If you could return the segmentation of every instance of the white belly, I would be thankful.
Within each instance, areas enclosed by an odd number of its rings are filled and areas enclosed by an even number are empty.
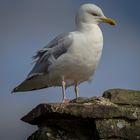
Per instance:
[[[87,40],[87,38],[83,38],[83,42],[78,41],[77,42],[78,38],[77,39],[72,45],[66,54],[62,55],[51,68],[50,70],[51,72],[49,76],[50,82],[57,85],[61,84],[62,77],[64,77],[66,82],[67,82],[67,85],[72,85],[76,81],[80,83],[84,81],[86,81],[90,79],[94,72],[99,61],[101,55],[102,49],[103,44],[99,42],[96,42],[88,37],[89,40]],[[80,39],[81,41],[81,36]]]

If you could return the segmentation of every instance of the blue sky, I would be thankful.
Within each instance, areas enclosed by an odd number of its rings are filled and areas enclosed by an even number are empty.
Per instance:
[[[103,91],[112,88],[123,88],[140,90],[140,39],[140,17],[139,13],[140,5],[140,0],[105,0],[60,0],[62,1],[54,0],[0,0],[0,65],[1,63],[0,72],[0,139],[7,140],[25,140],[30,134],[36,130],[36,127],[32,126],[20,121],[20,118],[32,109],[32,108],[41,103],[54,102],[60,102],[62,98],[61,93],[61,88],[51,88],[38,91],[23,93],[18,93],[14,95],[10,94],[11,90],[24,79],[31,69],[32,67],[31,63],[32,61],[31,57],[34,55],[37,50],[43,47],[52,39],[57,35],[64,32],[73,31],[75,28],[75,15],[80,5],[84,3],[94,3],[101,7],[105,15],[114,19],[117,21],[117,26],[113,27],[106,24],[101,24],[100,26],[104,35],[104,46],[102,58],[91,83],[84,83],[80,85],[80,95],[89,97],[102,95]],[[66,90],[68,98],[74,98],[74,92],[72,87]]]

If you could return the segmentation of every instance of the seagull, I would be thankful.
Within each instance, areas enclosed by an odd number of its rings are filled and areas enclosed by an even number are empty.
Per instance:
[[[47,45],[38,51],[34,57],[33,55],[34,62],[35,62],[34,66],[31,71],[27,76],[27,77],[21,84],[14,88],[12,92],[22,92],[35,90],[52,87],[60,86],[62,87],[63,103],[67,102],[66,93],[66,88],[74,85],[75,94],[77,99],[79,97],[78,86],[81,83],[90,80],[94,73],[101,56],[103,47],[103,37],[102,32],[97,24],[102,23],[107,23],[111,25],[115,25],[116,23],[114,20],[105,16],[100,8],[94,4],[88,3],[80,6],[76,16],[76,30],[71,32],[61,34],[56,37]]]

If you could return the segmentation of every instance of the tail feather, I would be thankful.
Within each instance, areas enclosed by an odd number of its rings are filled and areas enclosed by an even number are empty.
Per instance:
[[[11,93],[20,92],[24,92],[28,91],[37,90],[45,88],[48,88],[49,86],[43,82],[36,80],[32,79],[28,79],[24,81],[19,85],[13,89]]]

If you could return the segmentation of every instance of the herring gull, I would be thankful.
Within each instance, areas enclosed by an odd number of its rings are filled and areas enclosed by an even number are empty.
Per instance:
[[[33,68],[24,81],[19,85],[13,89],[13,92],[21,92],[34,90],[46,88],[56,86],[62,86],[63,102],[67,100],[65,91],[66,87],[74,85],[75,93],[77,98],[79,97],[78,92],[78,85],[81,83],[90,79],[94,73],[97,65],[100,59],[102,53],[103,43],[103,37],[102,32],[99,27],[98,24],[102,22],[107,23],[111,25],[115,25],[115,21],[105,16],[100,8],[94,4],[87,3],[89,4],[84,4],[80,7],[76,16],[76,30],[68,33],[64,33],[59,35],[55,38],[47,45],[43,48],[39,50],[33,58],[35,59],[35,64]]]

